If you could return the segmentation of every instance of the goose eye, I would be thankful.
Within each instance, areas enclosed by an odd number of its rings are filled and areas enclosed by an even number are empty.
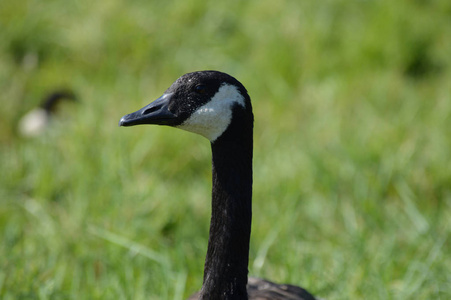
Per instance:
[[[197,85],[195,88],[196,93],[203,94],[206,92],[206,86],[204,85]]]

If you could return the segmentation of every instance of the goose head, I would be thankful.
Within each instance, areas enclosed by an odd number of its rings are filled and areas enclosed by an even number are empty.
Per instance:
[[[238,130],[240,126],[252,128],[253,120],[252,109],[249,95],[243,85],[232,76],[218,71],[199,71],[186,74],[177,79],[159,98],[137,111],[124,116],[119,122],[119,126],[131,126],[145,124],[165,125],[175,127],[201,135],[213,142],[223,135],[233,122]]]

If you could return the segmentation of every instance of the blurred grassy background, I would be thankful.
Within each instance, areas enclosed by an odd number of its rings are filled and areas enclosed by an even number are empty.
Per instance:
[[[400,0],[246,1],[211,2],[196,0],[172,1],[20,1],[0,1],[0,166],[0,299],[182,299],[200,288],[207,242],[210,207],[210,149],[207,141],[192,134],[162,127],[117,128],[119,118],[157,98],[178,76],[194,70],[215,69],[232,74],[246,86],[253,100],[255,117],[254,212],[250,259],[250,275],[302,285],[317,295],[329,299],[451,299],[451,254],[451,1]],[[38,104],[46,93],[57,87],[72,88],[82,103],[70,106],[42,137],[30,139],[20,137],[17,132],[19,117]]]

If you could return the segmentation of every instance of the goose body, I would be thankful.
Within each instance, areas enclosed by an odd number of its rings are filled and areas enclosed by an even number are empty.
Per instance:
[[[199,134],[207,138],[211,142],[212,156],[212,212],[208,246],[204,270],[203,285],[201,291],[193,295],[190,299],[294,299],[311,300],[315,298],[304,289],[289,285],[280,285],[261,279],[248,277],[248,262],[252,212],[252,168],[253,146],[253,116],[250,98],[244,86],[230,75],[216,71],[202,71],[185,74],[175,81],[160,98],[139,110],[123,117],[119,122],[119,126],[130,126],[145,124],[167,125]]]

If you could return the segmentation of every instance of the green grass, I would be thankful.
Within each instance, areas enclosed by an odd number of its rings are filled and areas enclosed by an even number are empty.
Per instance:
[[[118,119],[157,98],[178,76],[194,70],[215,69],[235,75],[247,88],[253,100],[255,118],[254,213],[249,273],[276,281],[302,285],[325,299],[451,299],[451,5],[449,1],[356,1],[336,0],[314,1],[249,1],[205,2],[197,0],[173,1],[1,1],[0,5],[0,167],[0,299],[182,299],[201,287],[210,211],[210,149],[206,139],[182,131],[161,127],[118,128]],[[50,90],[67,86],[77,93],[82,103],[66,108],[58,121],[41,138],[27,139],[17,135],[18,119]]]

